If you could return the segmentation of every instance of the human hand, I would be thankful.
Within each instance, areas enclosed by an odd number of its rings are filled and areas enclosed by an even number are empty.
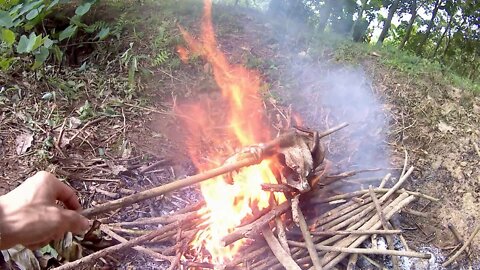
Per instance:
[[[47,244],[52,240],[57,240],[62,238],[66,232],[81,233],[89,229],[89,221],[79,213],[81,206],[73,189],[59,181],[53,174],[46,172],[37,172],[34,176],[30,177],[14,190],[5,195],[0,197],[0,249],[4,249],[9,248],[17,244],[21,244],[27,248],[34,249],[41,247]],[[57,204],[57,201],[63,202],[65,208]]]

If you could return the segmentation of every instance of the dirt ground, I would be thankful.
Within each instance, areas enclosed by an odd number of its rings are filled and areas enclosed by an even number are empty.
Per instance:
[[[301,37],[290,34],[280,35],[272,23],[247,10],[238,10],[216,20],[219,46],[233,63],[241,63],[259,70],[265,83],[265,101],[270,119],[278,118],[277,107],[284,110],[291,106],[305,122],[313,128],[324,129],[337,123],[348,115],[357,114],[363,117],[346,131],[327,141],[330,159],[340,162],[346,160],[338,169],[359,168],[353,153],[367,145],[373,161],[362,166],[380,167],[398,177],[408,152],[408,164],[416,168],[407,184],[407,188],[439,198],[439,203],[417,202],[412,208],[428,215],[424,217],[402,213],[399,218],[410,248],[434,253],[434,261],[414,262],[411,269],[438,269],[456,242],[447,225],[452,224],[466,240],[480,219],[480,98],[466,91],[437,83],[438,79],[429,75],[420,78],[408,76],[381,64],[377,54],[360,59],[353,74],[360,74],[378,102],[378,108],[368,102],[364,107],[355,107],[357,101],[347,96],[341,105],[324,103],[328,90],[320,83],[318,96],[298,97],[299,89],[317,89],[316,82],[351,65],[336,61],[331,50],[325,49],[322,54],[310,54],[308,46]],[[118,98],[125,99],[125,80],[117,76],[117,70],[89,70],[81,75],[67,68],[64,75],[84,92],[78,99],[68,103],[60,93],[57,100],[41,99],[47,90],[56,88],[34,75],[24,77],[19,74],[0,75],[0,83],[16,89],[5,93],[7,99],[0,108],[0,195],[8,192],[37,170],[51,170],[77,189],[84,208],[168,182],[172,179],[194,174],[196,170],[189,159],[184,142],[186,134],[180,118],[175,115],[175,108],[183,102],[217,95],[218,90],[212,79],[211,69],[202,63],[188,65],[178,70],[155,70],[152,77],[141,78],[139,95],[126,102],[117,102]],[[197,201],[199,197],[198,188],[194,187],[133,206],[105,219],[125,221],[147,216],[155,216],[169,213]],[[143,269],[160,267],[147,257],[128,251],[111,260],[126,269]],[[464,255],[451,269],[480,269],[480,241],[474,241],[471,247],[471,258],[467,260]],[[78,111],[85,103],[89,99],[96,115],[77,125]],[[146,173],[141,172],[147,165],[165,160],[154,169]],[[344,112],[335,114],[334,107],[342,107]],[[99,93],[91,89],[105,89]]]

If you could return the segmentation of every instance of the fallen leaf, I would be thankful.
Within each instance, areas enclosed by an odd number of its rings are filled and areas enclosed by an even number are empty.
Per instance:
[[[25,153],[31,146],[33,141],[33,134],[29,133],[24,133],[16,137],[16,151],[18,155],[21,155]]]
[[[443,133],[452,132],[454,131],[454,127],[451,126],[442,121],[440,121],[437,126],[439,130]]]
[[[40,265],[34,253],[30,250],[20,245],[17,245],[9,249],[1,251],[5,262],[9,262],[16,265],[20,270],[41,270]]]
[[[117,175],[121,174],[121,173],[126,171],[128,170],[125,166],[121,165],[116,165],[112,162],[111,161],[107,161],[106,163],[112,172],[112,174]]]
[[[75,129],[79,127],[82,123],[82,122],[79,118],[75,117],[70,117],[69,120],[69,126],[71,129]]]
[[[67,232],[63,238],[64,239],[53,241],[53,248],[57,251],[58,255],[64,259],[66,261],[73,261],[82,258],[82,249],[81,245],[74,241],[73,235],[71,232]]]

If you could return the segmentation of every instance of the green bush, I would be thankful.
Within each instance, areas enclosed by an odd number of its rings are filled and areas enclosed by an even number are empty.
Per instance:
[[[52,55],[59,62],[63,59],[63,54],[58,44],[74,37],[79,30],[89,33],[97,33],[94,39],[101,40],[107,37],[110,31],[108,27],[94,28],[82,23],[82,17],[89,12],[95,0],[84,1],[76,7],[74,16],[69,17],[68,26],[61,30],[54,28],[46,30],[42,22],[54,11],[63,6],[70,4],[73,1],[45,0],[32,0],[16,1],[0,0],[0,38],[1,42],[0,51],[0,69],[4,70],[8,70],[13,63],[22,56],[28,55],[34,58],[32,69],[36,69],[43,65]]]

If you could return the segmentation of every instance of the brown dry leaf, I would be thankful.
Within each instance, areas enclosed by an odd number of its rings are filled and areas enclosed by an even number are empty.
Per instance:
[[[18,155],[22,155],[23,154],[31,147],[33,140],[33,134],[29,133],[24,133],[17,136],[16,141],[16,151]]]
[[[34,253],[30,250],[20,245],[17,245],[9,249],[1,251],[5,262],[9,262],[13,265],[17,266],[20,270],[41,270],[40,265]]]
[[[121,165],[116,165],[112,162],[111,161],[107,161],[106,163],[112,172],[112,174],[117,175],[121,174],[123,172],[128,171],[128,170],[125,166]]]
[[[63,238],[64,239],[53,241],[52,245],[55,250],[57,251],[58,255],[64,259],[66,261],[73,261],[82,258],[82,249],[81,245],[74,241],[73,235],[71,232],[67,232]]]
[[[454,131],[454,127],[451,126],[442,121],[440,121],[437,126],[439,130],[443,133],[452,132]]]

